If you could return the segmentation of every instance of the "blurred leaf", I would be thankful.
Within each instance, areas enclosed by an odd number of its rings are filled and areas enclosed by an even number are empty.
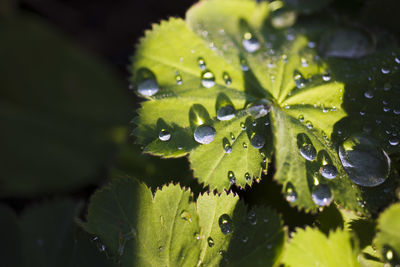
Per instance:
[[[91,266],[110,267],[115,265],[110,261],[106,260],[105,255],[101,253],[94,243],[90,241],[90,237],[84,232],[75,226],[74,219],[80,209],[78,204],[70,200],[60,200],[49,202],[28,208],[24,210],[19,220],[17,220],[15,214],[5,206],[0,206],[1,212],[0,226],[2,239],[1,247],[2,265],[7,266],[35,267],[39,266],[48,267],[52,266],[69,267]]]
[[[0,188],[0,196],[32,196],[37,194],[72,190],[94,182],[102,167],[109,162],[116,149],[116,145],[124,141],[127,130],[125,126],[129,120],[130,114],[129,98],[122,93],[123,88],[118,80],[103,63],[79,49],[66,38],[36,18],[25,16],[13,19],[3,20],[0,26],[2,41],[0,45],[0,71],[1,97],[0,118],[2,129],[0,136],[1,143]]]
[[[197,202],[193,202],[191,193],[177,185],[169,185],[157,190],[154,196],[146,186],[130,178],[114,179],[110,186],[104,188],[95,194],[92,198],[85,227],[87,231],[98,236],[109,252],[120,260],[123,266],[197,266],[201,264],[205,266],[223,265],[234,266],[241,266],[245,263],[255,266],[271,266],[277,262],[281,253],[284,240],[284,233],[279,216],[268,208],[257,208],[247,213],[246,208],[236,195],[223,193],[219,196],[212,194],[199,195]]]
[[[298,266],[317,266],[332,267],[341,266],[345,267],[350,266],[359,266],[357,259],[357,251],[354,247],[354,243],[348,231],[338,230],[329,233],[328,237],[318,230],[307,227],[305,230],[298,228],[296,233],[289,243],[284,254],[283,262],[289,266],[295,267]]]
[[[290,6],[300,13],[303,13],[308,14],[313,13],[319,11],[329,5],[332,1],[333,0],[284,0],[285,3],[289,6]]]
[[[375,241],[377,249],[378,249],[383,257],[384,261],[390,263],[394,266],[400,263],[400,203],[396,203],[391,206],[383,212],[380,216],[378,220],[378,233],[376,236]]]

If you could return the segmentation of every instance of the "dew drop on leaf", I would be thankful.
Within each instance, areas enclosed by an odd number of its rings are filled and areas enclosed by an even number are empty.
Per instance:
[[[303,158],[309,161],[311,161],[315,160],[317,154],[316,150],[312,144],[304,144],[300,149],[300,153]]]
[[[260,100],[262,101],[258,101],[252,104],[247,107],[246,111],[256,119],[266,116],[269,112],[271,107],[270,101],[269,103],[267,100]]]
[[[208,244],[209,247],[213,247],[214,246],[214,242],[212,238],[210,237],[209,236],[207,240]]]
[[[248,215],[248,222],[252,225],[256,225],[257,223],[256,213],[253,211],[255,210],[251,210]]]
[[[331,80],[331,77],[329,73],[325,73],[325,75],[324,73],[322,77],[323,81],[327,82]]]
[[[316,204],[319,206],[329,206],[333,199],[333,197],[332,193],[328,185],[322,184],[320,184],[316,186],[315,187],[312,192],[312,198],[315,204]]]
[[[164,129],[162,130],[161,130],[159,134],[159,138],[160,140],[166,142],[164,141],[169,141],[171,137],[171,134],[167,131]]]
[[[227,72],[224,72],[223,75],[223,79],[225,83],[225,84],[229,86],[232,82],[232,80],[230,76]]]
[[[190,214],[190,213],[185,210],[183,210],[180,215],[181,219],[186,220],[184,221],[192,222],[192,220]]]
[[[368,99],[372,99],[374,96],[373,92],[371,90],[367,90],[364,94],[364,97]]]
[[[197,61],[198,62],[198,66],[199,66],[201,70],[205,70],[206,69],[206,65],[205,60],[201,57],[199,57]]]
[[[226,138],[224,138],[223,141],[223,146],[225,153],[232,153],[232,147],[228,139]]]
[[[307,121],[306,123],[306,127],[309,129],[312,129],[313,127],[313,123],[312,125],[311,121]]]
[[[296,201],[297,199],[297,194],[295,190],[293,185],[289,182],[286,186],[286,188],[285,197],[288,202],[292,202],[291,203]]]
[[[241,240],[242,240],[243,243],[247,243],[248,239],[248,236],[243,236]]]
[[[265,144],[265,140],[264,137],[256,133],[253,133],[251,138],[250,141],[251,145],[255,148],[257,149],[261,149],[264,145]]]
[[[391,137],[389,140],[389,144],[392,146],[397,146],[399,143],[399,139],[396,137]]]
[[[331,164],[327,164],[320,167],[320,172],[323,177],[327,179],[334,179],[337,175],[337,170],[335,166]]]
[[[293,10],[289,10],[284,8],[279,8],[275,10],[274,10],[271,15],[271,25],[276,29],[281,29],[290,27],[295,23],[297,15],[296,14]]]
[[[228,105],[221,107],[217,112],[217,116],[218,120],[223,121],[225,121],[233,119],[235,116],[235,109],[234,107],[230,105]]]
[[[180,85],[183,83],[182,76],[178,73],[176,73],[175,79],[177,84]]]
[[[194,132],[194,137],[195,141],[201,144],[207,144],[211,143],[214,139],[216,134],[216,131],[213,126],[205,125],[204,124],[197,127]]]
[[[243,121],[242,123],[241,121],[240,126],[243,131],[246,130],[246,127]]]
[[[209,70],[204,70],[201,75],[201,82],[204,87],[209,88],[213,87],[216,83],[215,82],[215,77],[213,73]]]
[[[147,79],[138,83],[138,93],[143,96],[149,97],[154,95],[158,92],[159,88],[157,81],[153,79]]]
[[[245,174],[245,179],[248,183],[249,182],[251,181],[251,177],[249,173],[247,171]]]
[[[249,70],[249,67],[247,61],[245,59],[241,59],[240,62],[242,71],[246,71],[245,72]]]
[[[247,145],[244,141],[243,144],[242,144],[244,149],[247,149],[248,146]]]
[[[384,150],[380,146],[378,141],[366,136],[354,136],[345,140],[339,147],[339,157],[346,172],[354,183],[361,186],[372,187],[382,184],[388,177],[390,170],[390,159]]]
[[[300,122],[304,122],[304,116],[302,115],[300,115],[299,114],[298,119]]]
[[[384,74],[389,74],[390,73],[390,69],[389,69],[385,67],[383,67],[382,69],[381,67],[381,72]]]
[[[228,177],[229,181],[232,185],[236,183],[236,178],[233,172],[232,171],[228,171]]]
[[[252,53],[256,52],[257,51],[260,49],[260,44],[257,38],[256,38],[250,33],[248,32],[243,35],[243,40],[242,42],[243,46],[247,52]]]
[[[305,87],[306,83],[306,80],[305,79],[300,72],[296,71],[294,74],[293,78],[295,83],[295,86],[300,89]]]
[[[221,232],[225,235],[226,235],[232,232],[233,230],[232,220],[228,214],[224,214],[219,217],[219,226],[221,230]]]
[[[231,140],[234,141],[236,140],[234,139],[236,139],[234,134],[231,132],[230,135]]]

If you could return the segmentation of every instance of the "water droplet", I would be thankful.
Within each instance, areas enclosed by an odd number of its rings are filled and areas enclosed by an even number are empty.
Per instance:
[[[256,52],[260,48],[260,44],[257,38],[253,37],[251,33],[248,32],[244,34],[242,43],[243,45],[243,46],[247,52],[252,53]]]
[[[201,82],[204,87],[209,88],[213,87],[216,83],[215,82],[215,78],[214,74],[210,71],[208,70],[204,70],[201,75]]]
[[[370,90],[366,91],[364,94],[365,98],[370,99],[372,99],[374,96],[373,92]]]
[[[184,221],[192,222],[192,220],[189,212],[185,210],[183,210],[180,215],[181,219],[186,220]]]
[[[223,145],[225,153],[232,153],[232,147],[228,139],[224,138],[223,141]]]
[[[176,81],[177,84],[180,85],[183,83],[182,77],[178,72],[175,77]]]
[[[329,179],[334,179],[337,175],[337,170],[335,166],[330,164],[326,164],[326,165],[321,166],[319,171],[324,178]]]
[[[385,92],[386,91],[389,91],[390,90],[392,86],[391,83],[387,83],[389,82],[385,83],[383,88]]]
[[[240,62],[242,71],[246,71],[245,72],[249,70],[249,67],[247,61],[245,59],[241,59]]]
[[[390,73],[390,69],[386,68],[387,67],[382,67],[381,70],[382,73],[385,74],[389,74]]]
[[[230,75],[226,72],[224,72],[223,75],[223,77],[225,84],[229,86],[232,82]]]
[[[299,121],[302,122],[304,121],[304,116],[303,115],[299,115],[298,118]]]
[[[199,58],[198,59],[198,66],[199,66],[201,70],[205,70],[206,69],[206,65],[205,60],[201,57]]]
[[[248,236],[243,236],[242,238],[242,242],[245,243],[247,243],[248,239]]]
[[[256,133],[253,133],[251,138],[250,142],[253,147],[257,149],[261,149],[264,145],[265,144],[265,140],[264,137]]]
[[[301,63],[302,67],[308,67],[308,62],[305,58],[301,58]]]
[[[212,238],[210,237],[209,236],[207,240],[208,244],[209,247],[213,247],[214,246],[214,242]]]
[[[254,103],[253,103],[246,108],[246,111],[256,119],[266,116],[268,114],[271,107],[271,105],[269,101],[265,100],[261,100]]]
[[[272,247],[272,245],[271,244],[267,244],[267,248],[269,251]]]
[[[354,136],[345,140],[339,147],[339,157],[345,170],[348,174],[350,178],[355,184],[368,187],[376,186],[381,184],[388,178],[390,167],[390,159],[384,150],[380,147],[379,142],[371,138],[364,136]]]
[[[306,123],[306,127],[309,129],[312,129],[313,127],[313,123],[312,125],[311,121],[307,121]]]
[[[297,194],[292,184],[289,182],[286,187],[285,197],[288,202],[295,202],[297,199]]]
[[[194,137],[195,141],[201,144],[207,144],[211,143],[214,139],[216,135],[216,131],[213,126],[205,125],[204,124],[197,127],[194,132]]]
[[[306,80],[305,79],[300,72],[296,71],[293,77],[294,78],[295,86],[300,89],[305,87],[306,83]]]
[[[248,216],[248,220],[251,225],[256,225],[257,223],[256,213],[253,210],[249,212]]]
[[[396,57],[395,58],[395,62],[398,64],[400,64],[400,58]]]
[[[248,146],[247,145],[244,141],[243,144],[243,148],[246,149],[247,149]]]
[[[231,120],[231,119],[235,117],[235,109],[234,107],[230,105],[228,105],[221,107],[217,112],[217,116],[218,120],[223,121]]]
[[[246,130],[246,127],[243,121],[242,123],[241,121],[240,126],[243,131]]]
[[[159,252],[160,252],[164,251],[164,247],[163,246],[159,246],[158,250],[159,248]]]
[[[391,137],[389,140],[389,144],[393,146],[397,146],[399,143],[399,139],[396,137]]]
[[[312,192],[312,198],[315,204],[319,205],[320,206],[329,206],[333,199],[332,193],[328,185],[322,184],[318,185],[317,185]]]
[[[159,88],[157,81],[154,79],[146,79],[138,83],[138,93],[143,96],[149,97],[154,95],[158,92]]]
[[[324,73],[322,77],[323,81],[327,82],[331,80],[331,77],[329,73],[325,73],[325,75]]]
[[[231,132],[230,135],[231,140],[234,141],[236,140],[234,139],[236,139],[234,134]]]
[[[221,231],[225,236],[233,231],[233,229],[232,221],[228,214],[224,214],[219,217],[219,226],[221,230]]]
[[[251,177],[249,173],[247,171],[245,174],[245,179],[248,183],[249,182],[251,181]]]
[[[315,160],[317,154],[316,150],[312,144],[304,144],[300,149],[300,153],[302,157],[309,161],[311,161]]]
[[[228,172],[228,177],[229,181],[232,185],[236,183],[236,178],[233,172],[231,171]]]
[[[162,141],[169,141],[171,137],[171,134],[167,131],[164,129],[160,131],[159,135],[159,139]]]

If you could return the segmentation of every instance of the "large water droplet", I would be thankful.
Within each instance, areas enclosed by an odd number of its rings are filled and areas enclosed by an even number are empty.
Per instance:
[[[266,116],[269,113],[271,106],[270,102],[266,100],[261,100],[252,104],[247,107],[246,111],[256,119]]]
[[[215,78],[214,74],[210,71],[208,70],[206,70],[202,72],[201,77],[201,82],[204,87],[209,88],[213,87],[216,83],[215,82]]]
[[[355,183],[362,186],[371,187],[382,184],[388,177],[390,169],[390,159],[384,150],[379,145],[378,141],[366,136],[354,136],[345,140],[339,147],[339,157],[345,170],[348,174],[351,180]]]
[[[167,131],[164,129],[160,131],[159,135],[159,139],[162,141],[169,141],[171,137],[171,134]]]
[[[244,34],[242,43],[244,47],[247,52],[252,53],[256,52],[260,48],[260,44],[257,38],[253,37],[251,33],[248,32]]]
[[[158,92],[159,88],[157,81],[154,79],[147,79],[138,83],[138,93],[143,96],[149,97],[154,95]]]
[[[207,144],[211,143],[214,139],[216,135],[216,131],[213,126],[205,125],[204,124],[197,127],[194,132],[194,138],[196,142],[203,144]]]
[[[315,160],[317,154],[316,150],[312,144],[304,144],[300,149],[300,153],[302,157],[309,161],[311,161]]]
[[[217,112],[217,118],[221,121],[231,120],[231,119],[235,117],[235,109],[234,107],[230,105],[228,105],[221,107]]]
[[[261,149],[264,145],[265,144],[265,140],[264,137],[256,133],[253,133],[251,138],[250,141],[251,145],[255,148],[257,149]]]
[[[316,186],[312,192],[312,198],[315,204],[319,205],[320,206],[329,206],[333,199],[333,197],[332,193],[328,185],[322,184],[320,184]]]
[[[233,226],[232,221],[228,214],[224,214],[219,217],[219,226],[221,230],[221,231],[225,236],[233,231]]]
[[[337,175],[337,170],[335,166],[331,164],[327,164],[320,167],[320,172],[323,177],[327,179],[334,179]]]

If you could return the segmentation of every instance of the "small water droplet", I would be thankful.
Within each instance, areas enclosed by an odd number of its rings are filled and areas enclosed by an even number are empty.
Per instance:
[[[373,92],[370,90],[366,91],[364,94],[365,98],[370,99],[372,99],[374,96]]]
[[[309,161],[311,161],[315,160],[317,154],[316,150],[312,144],[304,144],[300,149],[300,153],[302,157]]]
[[[251,177],[249,173],[247,171],[245,174],[245,179],[248,183],[249,182],[251,181]]]
[[[217,116],[218,120],[223,121],[225,121],[233,119],[235,116],[235,109],[234,107],[230,105],[228,105],[221,107],[217,112]]]
[[[194,137],[195,141],[201,144],[207,144],[211,143],[214,139],[216,135],[216,130],[211,126],[204,124],[197,127],[194,132]]]
[[[303,115],[299,115],[298,118],[299,121],[302,122],[304,121],[304,116]]]
[[[149,97],[154,95],[158,92],[159,88],[157,81],[154,79],[146,79],[138,83],[138,93],[143,96]]]
[[[251,225],[256,225],[257,223],[256,213],[253,210],[249,212],[248,216],[248,220]]]
[[[248,236],[243,236],[242,238],[242,242],[245,243],[247,243],[248,239]]]
[[[246,149],[247,149],[248,146],[247,145],[244,141],[243,144],[243,148]]]
[[[234,134],[231,132],[230,135],[231,140],[234,141],[236,140],[234,139],[236,139]]]
[[[248,32],[244,34],[242,43],[243,45],[243,46],[247,52],[252,53],[256,52],[260,48],[260,44],[257,38],[253,37],[251,33]]]
[[[228,214],[224,214],[219,217],[219,226],[221,230],[221,231],[225,236],[233,231],[233,229],[232,221]]]
[[[243,131],[246,130],[246,127],[243,121],[242,123],[241,121],[240,126]]]
[[[295,202],[297,199],[297,194],[292,184],[289,182],[286,187],[285,197],[288,202]]]
[[[358,185],[369,187],[380,185],[386,180],[389,174],[390,166],[390,160],[387,154],[380,146],[378,141],[366,136],[354,136],[345,140],[339,147],[339,157],[345,170],[353,182]]]
[[[305,58],[301,58],[301,65],[304,67],[308,67],[308,62]]]
[[[223,75],[223,79],[225,83],[225,84],[229,86],[232,82],[232,80],[230,76],[227,72],[224,72]]]
[[[169,141],[171,137],[171,134],[167,131],[164,129],[162,129],[159,134],[159,138],[160,140],[166,142],[164,141]]]
[[[327,164],[320,167],[320,172],[323,177],[327,179],[334,179],[337,175],[337,170],[335,166],[330,164]]]
[[[236,178],[233,172],[232,171],[228,171],[228,177],[229,181],[232,185],[236,183]]]
[[[242,71],[246,71],[245,72],[249,70],[249,67],[247,61],[245,59],[241,59],[240,62]]]
[[[323,81],[327,82],[331,80],[331,77],[329,73],[325,73],[325,75],[324,73],[322,77]]]
[[[312,192],[312,198],[315,204],[316,204],[319,206],[329,206],[333,199],[333,196],[331,191],[328,185],[322,184],[320,184],[316,186]]]
[[[209,247],[213,247],[214,246],[214,242],[212,238],[210,237],[209,236],[207,240],[208,244]]]
[[[208,70],[204,70],[201,75],[201,82],[204,87],[209,88],[213,87],[216,83],[215,82],[215,78],[214,74],[210,71]]]
[[[399,143],[399,139],[396,137],[391,137],[389,140],[389,144],[392,146],[397,146]]]
[[[312,125],[311,121],[307,121],[306,123],[306,127],[309,129],[312,129],[313,127],[313,123]]]
[[[185,210],[183,210],[180,215],[181,219],[186,220],[184,221],[192,222],[192,220],[189,212]]]
[[[296,71],[293,77],[294,78],[295,86],[300,89],[305,87],[306,83],[306,80],[305,79],[300,72]]]
[[[265,140],[264,137],[256,133],[253,133],[251,138],[250,142],[253,147],[257,149],[261,149],[264,145],[265,144]]]
[[[391,87],[391,83],[387,83],[389,82],[385,83],[383,88],[385,92],[386,91],[389,91],[390,90],[392,86]]]
[[[227,139],[226,141],[225,139],[224,145],[224,149],[225,153],[232,153],[232,147]]]
[[[389,69],[386,67],[382,67],[381,70],[382,73],[385,74],[389,74],[390,73],[390,69]]]
[[[198,66],[199,66],[201,70],[205,70],[206,69],[206,65],[205,60],[201,57],[199,57],[198,60]]]
[[[395,62],[398,64],[400,64],[400,58],[396,57],[395,58]]]
[[[160,252],[164,251],[164,247],[163,246],[159,246],[158,250],[159,248],[159,252]]]
[[[175,77],[176,81],[177,84],[180,85],[183,83],[182,77],[178,72]]]

